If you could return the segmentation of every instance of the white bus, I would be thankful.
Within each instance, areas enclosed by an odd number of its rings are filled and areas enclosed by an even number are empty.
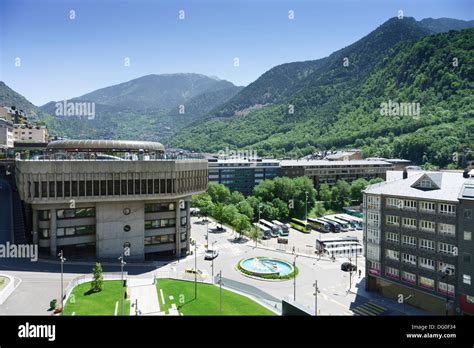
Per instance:
[[[254,223],[254,226],[262,232],[262,238],[265,239],[269,239],[272,237],[271,230],[271,229],[263,225],[258,223]]]
[[[333,221],[337,223],[341,226],[341,231],[344,232],[351,230],[352,228],[348,222],[338,219],[331,215],[332,216],[325,216],[323,217],[327,220]]]
[[[363,248],[362,244],[358,241],[357,237],[343,237],[339,238],[336,238],[316,240],[316,250],[324,255],[331,257],[355,257],[363,255]]]
[[[288,236],[289,234],[289,227],[285,224],[277,220],[272,220],[272,223],[280,228],[280,232],[279,232],[281,236]]]
[[[260,218],[259,223],[262,225],[270,229],[271,233],[270,231],[272,237],[278,237],[280,234],[280,227],[266,220]]]

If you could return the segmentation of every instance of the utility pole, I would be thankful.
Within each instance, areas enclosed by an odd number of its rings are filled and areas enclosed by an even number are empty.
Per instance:
[[[60,259],[61,265],[61,304],[61,315],[63,315],[64,311],[64,300],[63,281],[63,269],[64,261],[66,261],[66,260],[63,256],[63,251],[62,249],[58,255]]]
[[[122,309],[121,312],[122,317],[124,314],[124,279],[123,274],[124,270],[124,266],[126,263],[124,260],[123,252],[122,254],[118,259],[120,260],[121,264],[121,284],[122,288],[121,305]]]
[[[308,193],[309,192],[305,191],[305,221],[307,221],[307,209],[308,197]]]
[[[194,250],[195,258],[195,267],[194,271],[195,277],[195,299],[197,299],[197,241],[196,239],[194,240],[195,246]]]
[[[208,224],[209,226],[209,221],[206,216],[206,226],[207,230],[206,234],[207,232],[206,236],[207,246],[209,245],[209,231]]]
[[[315,298],[315,316],[319,315],[318,314],[317,307],[317,295],[319,291],[317,284],[317,280],[316,279],[314,284],[313,284],[315,288],[315,294],[314,292]]]
[[[220,314],[222,317],[222,271],[220,271],[219,274],[220,293]]]
[[[294,270],[293,268],[294,275],[293,280],[294,278],[294,301],[296,301],[296,261],[297,255],[295,255],[293,264]]]
[[[212,278],[212,282],[214,285],[214,258],[213,256],[211,262]],[[215,248],[214,250],[214,244],[218,241],[214,241],[212,244],[212,249],[214,253]]]

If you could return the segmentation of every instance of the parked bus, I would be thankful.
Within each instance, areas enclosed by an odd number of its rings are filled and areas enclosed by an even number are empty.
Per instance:
[[[262,239],[269,239],[273,236],[271,234],[271,229],[263,225],[258,223],[254,223],[254,226],[258,228],[262,233]]]
[[[318,239],[316,241],[316,251],[331,257],[355,257],[363,255],[363,248],[362,244],[358,241],[357,237],[340,237],[342,238]]]
[[[341,226],[341,230],[342,232],[346,232],[350,230],[351,228],[351,227],[348,222],[344,221],[338,219],[333,216],[325,216],[325,219],[328,220],[333,221],[337,223]]]
[[[346,214],[338,214],[338,217],[343,217],[348,220],[350,220],[357,225],[356,226],[356,227],[358,230],[362,230],[363,228],[363,219],[358,217]]]
[[[320,218],[319,220],[323,221],[329,224],[330,230],[330,232],[337,233],[341,232],[341,226],[337,223],[333,221],[329,220],[328,220],[325,218]]]
[[[349,216],[349,217],[345,215],[336,215],[335,217],[340,220],[345,221],[351,225],[353,229],[362,230],[362,223],[353,219]]]
[[[285,224],[284,224],[277,220],[272,220],[272,223],[275,225],[280,227],[280,235],[283,236],[288,236],[289,234],[289,227]]]
[[[278,237],[280,234],[280,227],[273,224],[266,220],[260,218],[259,223],[262,225],[270,229],[271,236],[274,237]]]
[[[294,218],[292,218],[290,223],[291,227],[300,231],[304,233],[310,233],[311,231],[311,225],[308,223],[304,221]]]
[[[313,228],[313,229],[317,230],[321,232],[330,232],[331,229],[329,223],[320,219],[316,218],[308,218],[308,220]]]

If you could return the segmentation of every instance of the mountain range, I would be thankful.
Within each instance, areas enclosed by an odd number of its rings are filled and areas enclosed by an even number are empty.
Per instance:
[[[91,119],[56,115],[56,100],[38,108],[4,84],[0,83],[0,104],[17,106],[48,125],[52,134],[74,138],[100,138],[158,140],[169,146],[199,151],[218,151],[227,147],[252,149],[263,155],[299,157],[323,149],[357,146],[362,148],[366,156],[405,157],[419,163],[430,163],[442,166],[452,165],[452,153],[473,146],[473,65],[474,22],[445,18],[416,20],[409,17],[390,19],[360,40],[321,59],[283,64],[272,68],[246,87],[235,86],[230,82],[198,74],[175,74],[149,75],[116,85],[103,88],[69,100],[71,102],[95,102],[95,117]],[[381,105],[388,102],[420,105],[420,117],[381,116]]]

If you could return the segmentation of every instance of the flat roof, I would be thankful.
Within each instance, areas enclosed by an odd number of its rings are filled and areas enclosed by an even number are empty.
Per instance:
[[[155,151],[164,152],[165,150],[164,146],[158,142],[142,141],[120,140],[58,140],[50,142],[47,146],[47,150],[55,150],[78,151],[84,150],[89,151],[136,151],[140,150],[149,151]]]
[[[392,166],[392,164],[385,161],[371,160],[356,160],[340,161],[318,160],[282,160],[279,165],[283,167],[300,166],[337,166],[358,165],[358,166],[365,165],[383,165]]]

